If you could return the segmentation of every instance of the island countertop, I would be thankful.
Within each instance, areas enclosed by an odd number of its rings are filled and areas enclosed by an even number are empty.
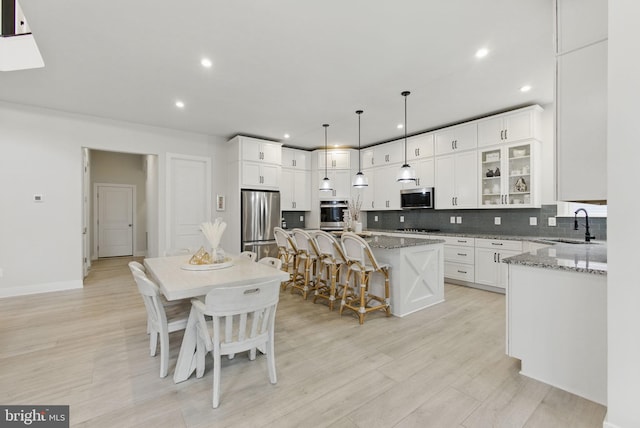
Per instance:
[[[602,243],[580,244],[568,244],[558,243],[538,250],[502,259],[503,263],[521,265],[551,269],[582,272],[599,275],[607,275],[607,249],[606,245]]]
[[[394,249],[425,245],[442,244],[446,241],[438,239],[423,238],[401,237],[383,235],[379,235],[373,234],[372,236],[364,238],[369,245],[373,249],[377,248],[382,249]]]

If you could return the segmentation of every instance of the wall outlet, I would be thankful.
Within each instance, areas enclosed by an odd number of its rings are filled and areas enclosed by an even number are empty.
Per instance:
[[[456,219],[456,223],[458,224],[462,224],[462,218],[461,216],[457,216]]]
[[[450,222],[451,224],[455,224],[456,222],[456,218],[455,216],[451,216],[450,218]]]
[[[537,217],[529,217],[529,225],[532,226],[536,226],[537,224]]]
[[[494,224],[497,225],[501,225],[501,217],[494,217]]]
[[[403,215],[402,214],[399,218],[399,221],[402,223],[404,223],[405,219]]]
[[[299,220],[300,222],[304,222],[304,215],[300,215]]]
[[[548,220],[548,226],[554,227],[557,226],[556,221],[556,217],[549,217]]]
[[[378,222],[378,216],[376,216],[378,215],[374,216],[374,222]]]
[[[43,202],[44,199],[42,194],[34,194],[33,197],[34,202]]]

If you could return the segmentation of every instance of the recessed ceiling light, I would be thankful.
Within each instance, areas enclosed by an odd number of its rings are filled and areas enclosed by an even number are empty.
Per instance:
[[[185,105],[183,101],[178,100],[175,102],[175,106],[181,109],[185,107]]]
[[[206,68],[211,68],[212,66],[212,62],[211,60],[207,58],[203,58],[201,61],[201,65]]]
[[[486,56],[489,52],[490,51],[486,48],[482,48],[478,50],[475,55],[477,59],[478,58],[482,58]]]
[[[290,137],[290,135],[288,134],[284,134],[284,138],[287,139],[291,138]]]
[[[397,129],[403,129],[403,124],[401,123],[397,125]]]
[[[521,93],[522,92],[527,92],[531,90],[531,86],[529,85],[525,85],[520,88]]]

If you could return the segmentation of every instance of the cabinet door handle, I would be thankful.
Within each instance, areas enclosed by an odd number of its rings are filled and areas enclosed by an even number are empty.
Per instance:
[[[504,243],[492,242],[491,245],[496,246],[502,246],[503,244]]]
[[[499,264],[501,262],[500,257],[501,256],[499,252],[497,255],[498,261]]]
[[[457,240],[458,243],[467,243],[467,241],[465,240]]]
[[[496,261],[497,257],[497,253],[494,252],[494,264]]]
[[[374,201],[372,201],[371,204],[371,208],[374,208]]]
[[[451,204],[453,207],[454,203],[454,199],[452,196],[451,200]]]
[[[466,257],[468,255],[465,253],[457,253],[458,256],[462,256]]]
[[[454,147],[457,151],[458,146],[457,148],[457,140],[458,139],[454,140]]]
[[[419,187],[420,183],[420,178],[416,178],[416,185],[418,185]]]
[[[457,271],[458,273],[467,274],[467,272],[466,271],[458,270]]]
[[[455,197],[455,203],[456,207],[458,204],[457,199],[459,198]]]
[[[454,141],[452,139],[451,144],[451,149],[454,150],[455,149],[454,145]]]
[[[506,129],[504,130],[505,140],[509,139],[508,138],[508,129]]]

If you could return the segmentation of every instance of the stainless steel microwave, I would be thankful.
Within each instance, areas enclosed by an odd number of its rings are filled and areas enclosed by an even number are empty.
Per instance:
[[[401,195],[401,209],[434,209],[434,187],[424,187],[426,188],[403,189],[400,191]]]

